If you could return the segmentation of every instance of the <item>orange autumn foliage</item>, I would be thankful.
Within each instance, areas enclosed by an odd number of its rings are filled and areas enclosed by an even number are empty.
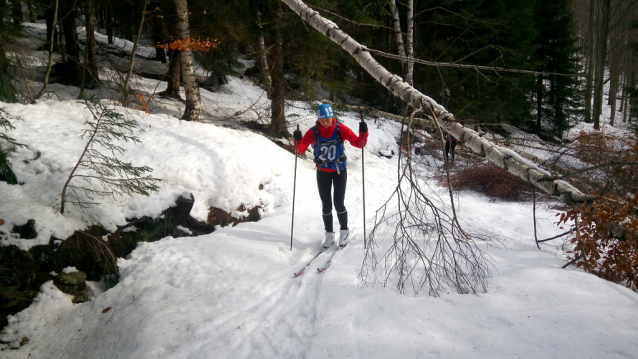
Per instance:
[[[144,111],[145,113],[150,114],[152,113],[149,108],[149,106],[147,102],[146,103],[144,94],[139,96],[140,100],[140,109]]]
[[[169,49],[181,51],[187,50],[207,52],[218,46],[216,40],[203,40],[205,41],[191,38],[187,39],[175,40],[167,44],[157,44],[158,47],[163,48],[167,50]]]
[[[568,257],[579,267],[600,277],[623,285],[638,292],[638,139],[634,136],[619,138],[600,133],[581,135],[574,144],[574,150],[578,158],[589,165],[603,165],[585,175],[591,178],[602,180],[603,184],[594,189],[592,194],[601,196],[592,204],[585,204],[560,214],[559,224],[567,224],[577,217],[577,225],[570,240],[574,246],[572,251],[568,252]]]
[[[616,201],[605,199],[596,202],[593,207],[584,205],[560,214],[559,224],[565,224],[577,215],[578,221],[577,229],[573,230],[571,241],[574,246],[573,250],[568,252],[568,258],[575,261],[577,266],[600,277],[625,286],[635,291],[638,290],[638,221],[636,217],[636,208],[638,208],[638,198],[635,197],[621,204]],[[622,225],[622,229],[618,227],[618,223]]]

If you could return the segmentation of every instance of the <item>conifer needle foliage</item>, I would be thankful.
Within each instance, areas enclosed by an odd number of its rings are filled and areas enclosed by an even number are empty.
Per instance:
[[[10,163],[8,160],[6,151],[2,148],[2,142],[7,142],[12,145],[26,147],[26,145],[19,143],[13,138],[10,137],[5,133],[9,130],[14,129],[14,127],[8,119],[19,120],[19,118],[10,114],[2,108],[0,108],[0,180],[5,181],[10,184],[17,184],[17,178],[13,171]]]
[[[86,128],[82,135],[87,142],[76,164],[72,170],[62,190],[60,212],[64,214],[66,202],[71,203],[78,207],[84,215],[84,210],[96,204],[94,198],[105,196],[141,194],[147,196],[153,191],[159,190],[157,184],[160,180],[151,176],[152,168],[145,166],[135,166],[131,163],[122,161],[116,157],[123,154],[127,151],[117,143],[121,141],[139,143],[140,139],[132,133],[140,127],[135,120],[126,117],[92,98],[82,101],[93,116],[85,121]]]

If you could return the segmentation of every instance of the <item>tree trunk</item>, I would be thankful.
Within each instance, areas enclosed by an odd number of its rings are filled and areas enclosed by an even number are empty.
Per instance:
[[[167,86],[166,90],[159,93],[163,96],[183,100],[180,93],[181,79],[181,68],[180,63],[179,50],[175,50],[170,48],[167,50],[169,65],[167,76]],[[170,43],[172,39],[177,39],[176,21],[166,20],[165,23],[168,34],[166,41]],[[176,14],[176,10],[173,1],[162,4],[166,6],[161,8],[165,20],[170,14]]]
[[[53,45],[53,52],[58,51],[58,32],[54,30],[57,26],[57,12],[58,4],[57,0],[53,0],[45,9],[45,13],[46,33],[46,37],[43,48],[49,51],[50,47],[49,45],[52,41]]]
[[[594,60],[596,40],[595,42],[596,7],[596,0],[590,0],[589,19],[589,32],[587,56],[586,55],[587,65],[586,87],[585,92],[585,123],[592,123],[592,98],[594,75],[594,71],[596,62]]]
[[[60,18],[62,15],[60,11],[60,4],[58,0],[58,21],[57,30],[59,42],[59,50],[61,57],[61,62],[66,64],[67,60],[66,45],[65,41],[64,28],[62,23],[61,22]]]
[[[256,16],[256,24],[260,31],[256,43],[256,48],[258,52],[258,65],[259,67],[261,80],[264,86],[268,98],[270,99],[272,90],[271,85],[272,84],[268,62],[268,55],[266,50],[264,37],[263,30],[263,26],[262,15],[264,11],[263,2],[262,4],[262,8],[258,8]]]
[[[109,2],[105,4],[104,13],[105,11],[105,24],[107,39],[108,44],[113,44],[113,13],[112,8],[110,2]]]
[[[271,53],[272,59],[272,82],[271,105],[271,123],[268,130],[269,134],[276,137],[287,136],[288,132],[285,123],[285,81],[283,69],[284,60],[283,59],[283,36],[280,30],[277,26],[281,22],[283,15],[282,10],[280,6],[275,6],[273,15],[275,26],[275,44]]]
[[[537,82],[536,105],[537,114],[536,119],[536,128],[540,130],[542,125],[543,105],[543,98],[544,88],[543,81],[544,77],[541,75],[537,75]]]
[[[159,11],[152,11],[152,20],[153,36],[153,40],[156,46],[155,47],[156,54],[154,59],[163,63],[167,63],[166,55],[166,51],[164,47],[159,46],[167,43],[170,41],[166,32],[166,28],[164,24],[164,20]],[[159,7],[156,8],[159,9]]]
[[[395,0],[390,0],[390,8],[393,19],[394,37],[397,45],[397,49],[398,53],[402,58],[401,62],[403,70],[403,76],[407,74],[408,65],[404,43],[401,29],[399,12]]]
[[[45,41],[46,47],[48,54],[47,68],[46,69],[42,87],[38,94],[34,98],[34,102],[42,96],[48,91],[48,84],[53,62],[54,43],[55,43],[54,39],[56,35],[56,29],[58,25],[58,19],[57,17],[59,4],[59,0],[54,0],[52,12],[53,16],[51,20],[51,34],[48,33],[49,26],[47,23],[47,31],[48,41]]]
[[[619,84],[619,75],[616,60],[617,62],[615,51],[612,55],[612,58],[610,62],[610,88],[608,97],[608,101],[610,106],[610,125],[614,126],[617,108],[617,95]]]
[[[168,75],[167,83],[167,87],[165,91],[161,92],[162,96],[174,98],[182,100],[180,92],[181,80],[180,72],[181,74],[179,51],[170,49],[168,50],[169,66],[167,77]]]
[[[406,48],[406,54],[408,58],[407,63],[406,78],[406,82],[412,86],[413,84],[414,61],[410,60],[413,58],[414,54],[414,0],[408,0],[407,25]]]
[[[329,79],[332,84],[335,80],[336,82],[337,74],[336,76],[337,69],[336,71],[336,66],[331,64],[330,67],[330,74]],[[329,97],[329,101],[333,103],[335,102],[335,88],[331,86],[330,89]]]
[[[17,26],[22,22],[23,14],[22,9],[22,5],[21,1],[17,0],[11,0],[12,8],[12,15],[13,23],[16,27]]]
[[[529,182],[551,195],[559,198],[569,205],[577,205],[582,203],[594,201],[595,197],[584,194],[576,189],[567,182],[550,178],[546,172],[534,167],[530,167],[529,163],[520,159],[480,136],[475,132],[462,126],[447,110],[429,97],[424,95],[381,66],[371,55],[367,48],[361,45],[331,22],[324,19],[316,12],[299,0],[280,0],[286,4],[306,22],[345,50],[376,80],[397,96],[418,110],[422,110],[428,116],[437,122],[440,127],[449,132],[476,153],[487,158],[492,163]]]
[[[96,43],[94,31],[94,23],[93,18],[95,14],[95,4],[94,0],[86,0],[86,42],[85,49],[88,53],[88,63],[84,63],[88,72],[88,82],[84,82],[87,88],[95,88],[99,83],[99,75],[97,63],[96,48]]]
[[[62,0],[60,3],[61,23],[63,28],[65,48],[67,59],[64,64],[64,73],[65,83],[73,85],[78,85],[80,78],[80,51],[76,25],[75,20],[77,17],[77,13],[74,0]]]
[[[602,114],[603,96],[604,96],[603,89],[607,51],[610,15],[610,6],[611,0],[604,0],[604,6],[602,16],[602,21],[600,25],[601,32],[599,38],[599,52],[597,58],[596,73],[595,77],[594,90],[593,121],[594,125],[593,126],[594,129],[600,129],[600,118]]]
[[[134,67],[136,50],[137,50],[138,42],[141,36],[144,23],[145,16],[147,4],[147,1],[145,0],[143,6],[142,14],[139,25],[138,29],[137,34],[134,41],[133,46],[131,53],[131,57],[127,74],[123,87],[122,95],[121,100],[122,106],[128,106],[129,90],[129,84],[132,73]]]
[[[183,49],[179,54],[182,82],[183,80],[186,96],[186,105],[184,113],[181,119],[188,121],[197,121],[201,120],[201,99],[194,69],[194,61],[193,54],[191,49]],[[177,19],[176,23],[177,37],[179,40],[189,39],[190,35],[187,4],[187,0],[174,0],[176,8]]]
[[[265,48],[265,43],[263,34],[260,34],[257,41],[257,47],[259,59],[259,67],[262,83],[263,81],[265,91],[267,92],[269,98],[271,98],[271,94],[272,90],[271,87],[271,82],[270,69],[268,63],[267,56],[267,52]]]
[[[632,114],[634,113],[634,106],[636,105],[635,101],[635,97],[630,94],[627,94],[627,103],[625,111],[627,114],[627,121],[631,122],[632,118]],[[636,89],[636,73],[634,69],[630,68],[626,75],[627,77],[626,86],[631,89]],[[631,56],[633,59],[633,54]]]
[[[33,0],[27,0],[28,13],[29,21],[32,22],[36,22],[37,19],[36,14],[34,10],[34,5]]]
[[[96,11],[96,15],[98,26],[98,32],[106,26],[105,17],[105,13],[104,8],[105,4],[103,3],[98,3],[97,6]]]

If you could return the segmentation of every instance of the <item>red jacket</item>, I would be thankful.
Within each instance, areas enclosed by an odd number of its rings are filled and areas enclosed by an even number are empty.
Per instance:
[[[362,137],[358,136],[349,128],[343,124],[339,124],[341,136],[343,141],[349,141],[352,146],[359,148],[361,148],[367,144],[368,132],[363,133]],[[302,138],[302,139],[298,144],[295,139],[295,143],[298,153],[304,153],[310,145],[315,143],[315,134],[313,130],[309,129]],[[315,122],[321,136],[327,138],[333,135],[337,122],[335,118],[331,127],[325,128],[320,125],[319,121]],[[334,172],[337,170],[316,167],[319,169],[326,172]],[[362,147],[361,138],[363,137],[364,144]]]

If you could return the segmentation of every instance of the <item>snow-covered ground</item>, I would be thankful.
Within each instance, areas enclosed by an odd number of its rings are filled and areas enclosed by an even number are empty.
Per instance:
[[[458,211],[466,229],[499,239],[501,246],[480,246],[491,256],[494,266],[487,293],[466,296],[448,290],[439,297],[429,297],[426,293],[401,295],[392,286],[365,285],[359,275],[363,257],[363,211],[361,150],[346,146],[349,160],[346,200],[352,232],[351,244],[335,253],[330,268],[322,274],[313,269],[327,260],[320,256],[301,278],[292,277],[319,249],[323,228],[312,160],[298,159],[293,245],[290,251],[293,186],[295,156],[261,135],[233,126],[233,121],[244,120],[268,109],[262,90],[248,82],[234,78],[217,93],[202,91],[206,114],[225,121],[190,124],[165,114],[179,114],[181,104],[169,103],[155,107],[153,114],[117,108],[138,121],[140,144],[122,143],[128,151],[122,159],[154,168],[153,176],[164,179],[158,192],[148,196],[104,198],[92,212],[108,229],[125,223],[125,217],[157,216],[181,194],[192,192],[196,200],[192,215],[203,220],[210,205],[234,212],[239,206],[265,205],[261,221],[218,229],[209,235],[165,239],[152,243],[141,243],[128,258],[119,260],[120,282],[106,292],[93,282],[93,301],[76,305],[48,281],[32,306],[9,318],[10,324],[0,335],[2,358],[473,358],[638,358],[638,294],[574,268],[561,269],[564,259],[559,243],[546,242],[539,251],[534,244],[531,204],[493,201],[474,193],[460,193]],[[2,232],[8,233],[13,226],[36,218],[37,238],[31,241],[5,235],[1,245],[15,244],[24,249],[47,243],[51,235],[62,239],[86,225],[75,210],[60,216],[58,209],[61,189],[85,142],[79,138],[88,110],[71,98],[78,95],[70,89],[68,95],[30,105],[0,104],[8,112],[22,118],[8,135],[30,146],[11,153],[10,158],[21,185],[10,186],[0,181]],[[370,140],[365,152],[366,225],[369,234],[377,208],[384,204],[396,186],[397,160],[377,156],[397,148],[398,127],[389,121],[370,122]],[[547,238],[561,232],[554,226],[556,210],[537,208],[538,238]],[[299,102],[288,114],[298,114],[290,128],[298,123],[305,131],[315,119]],[[432,182],[428,195],[442,207],[449,206],[444,192]],[[347,126],[357,129],[357,114],[350,113],[341,118]],[[148,92],[166,85],[144,80],[139,90]],[[393,240],[389,237],[378,239],[382,245]],[[25,336],[29,339],[26,345],[18,346]]]

